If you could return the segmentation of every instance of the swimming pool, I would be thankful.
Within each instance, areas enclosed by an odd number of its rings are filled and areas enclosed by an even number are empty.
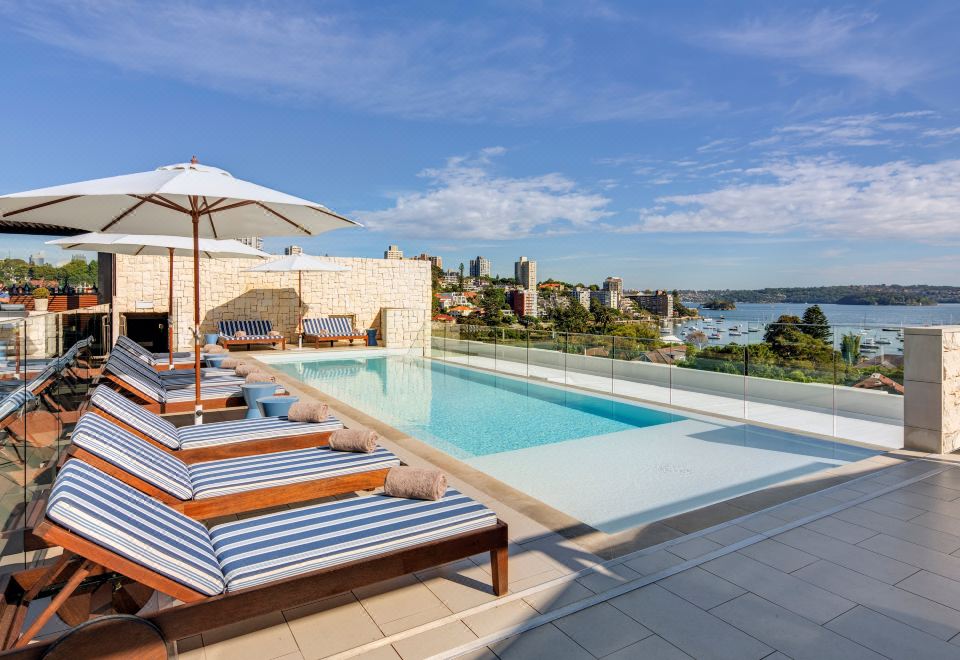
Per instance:
[[[672,411],[452,365],[427,359],[402,356],[340,358],[332,356],[274,363],[273,367],[550,505],[602,531],[610,533],[748,493],[789,479],[876,455],[875,451],[790,433],[698,415],[680,415]]]

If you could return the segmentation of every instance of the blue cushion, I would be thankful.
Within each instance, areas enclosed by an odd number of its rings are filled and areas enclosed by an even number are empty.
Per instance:
[[[248,336],[248,338],[268,338],[272,328],[270,320],[226,320],[218,322],[218,328],[220,335],[230,338],[239,330],[243,330]]]
[[[147,410],[126,398],[106,385],[100,385],[95,389],[91,398],[91,404],[115,418],[125,422],[153,440],[172,449],[180,449],[180,442],[176,427],[162,417]]]
[[[345,317],[332,317],[326,318],[304,319],[303,323],[305,333],[309,335],[324,336],[364,336],[362,332],[359,332],[353,329],[350,318]]]
[[[326,447],[317,447],[238,458],[231,458],[195,464],[188,466],[190,481],[195,499],[200,499],[339,476],[347,474],[377,470],[398,466],[400,462],[398,458],[386,449],[380,448],[369,454],[334,451]]]
[[[102,547],[210,597],[223,592],[224,585],[222,574],[207,531],[203,525],[141,493],[81,461],[69,460],[59,472],[47,505],[46,517],[72,532]]]
[[[496,515],[486,507],[452,489],[439,501],[412,500],[379,495],[367,496],[279,512],[222,524],[211,528],[210,535],[229,591],[246,588],[452,536],[496,524]]]
[[[158,448],[102,417],[93,413],[83,415],[75,427],[71,437],[72,443],[179,499],[188,500],[194,497],[188,466],[178,458]]]
[[[343,428],[343,423],[330,415],[325,422],[311,423],[290,421],[285,417],[266,417],[254,419],[246,419],[181,427],[176,430],[180,449],[191,449],[200,447],[213,446],[247,441],[296,436],[335,430]]]

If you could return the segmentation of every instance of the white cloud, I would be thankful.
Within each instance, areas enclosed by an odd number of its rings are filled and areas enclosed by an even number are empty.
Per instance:
[[[913,111],[885,115],[876,113],[833,117],[824,120],[786,125],[775,130],[775,136],[781,140],[792,140],[807,148],[817,148],[834,146],[859,147],[892,145],[898,140],[915,134],[920,130],[919,121],[935,115],[929,111]]]
[[[829,236],[845,238],[878,238],[917,241],[935,241],[960,237],[960,225],[957,221],[957,210],[960,206],[960,159],[921,164],[899,161],[870,166],[823,158],[812,158],[776,162],[746,171],[752,180],[703,193],[659,197],[653,207],[641,210],[639,223],[619,229],[630,232],[701,232],[796,233],[806,236]]]
[[[604,196],[580,190],[574,181],[556,173],[520,178],[501,177],[491,173],[491,158],[503,151],[486,149],[477,158],[451,157],[443,168],[425,170],[421,175],[430,182],[427,191],[398,194],[393,208],[377,211],[357,212],[357,216],[370,230],[390,233],[396,236],[438,239],[487,240],[504,240],[585,230],[611,214],[605,210],[610,200]]]
[[[927,137],[946,138],[960,137],[960,127],[954,127],[952,128],[947,128],[929,129],[924,131],[923,135]]]

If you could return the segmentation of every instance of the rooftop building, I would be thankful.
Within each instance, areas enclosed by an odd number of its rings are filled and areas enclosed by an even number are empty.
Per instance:
[[[242,237],[237,240],[241,243],[259,250],[263,250],[263,238],[259,236],[251,236],[247,237]]]
[[[473,277],[490,277],[491,273],[491,262],[483,256],[477,256],[475,259],[471,259],[469,263],[469,274]]]
[[[529,260],[526,256],[521,256],[515,264],[514,275],[518,285],[525,289],[537,289],[537,262]]]
[[[443,269],[443,260],[441,256],[430,255],[424,252],[413,258],[416,260],[425,261],[429,261],[433,267]]]
[[[303,253],[302,247],[295,245],[291,245],[284,248],[284,255],[299,255]]]
[[[393,260],[403,260],[403,253],[399,246],[395,245],[389,245],[387,250],[385,250],[384,255],[384,259]]]
[[[672,318],[674,310],[673,297],[669,292],[662,290],[658,290],[651,293],[640,293],[629,296],[638,307],[658,316],[664,318]]]

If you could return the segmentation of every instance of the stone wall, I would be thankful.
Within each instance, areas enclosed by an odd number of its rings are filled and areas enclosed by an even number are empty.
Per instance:
[[[948,453],[960,449],[960,325],[922,328],[906,328],[904,348],[904,431],[906,448],[937,453]]]
[[[417,336],[408,325],[422,317],[421,326],[429,320],[431,288],[430,263],[425,261],[324,257],[327,261],[350,267],[350,271],[302,273],[302,300],[305,318],[351,315],[357,328],[377,328],[383,337],[383,309],[406,310],[392,326],[398,330],[385,338],[387,345],[404,347]],[[244,272],[259,262],[239,259],[203,259],[201,263],[201,332],[216,332],[216,321],[231,319],[266,319],[288,338],[296,336],[298,273],[254,273]],[[165,257],[138,257],[117,255],[115,315],[130,312],[167,313],[169,260]],[[174,322],[176,342],[179,350],[187,350],[193,345],[190,333],[193,323],[193,263],[191,258],[176,257],[174,267]]]

